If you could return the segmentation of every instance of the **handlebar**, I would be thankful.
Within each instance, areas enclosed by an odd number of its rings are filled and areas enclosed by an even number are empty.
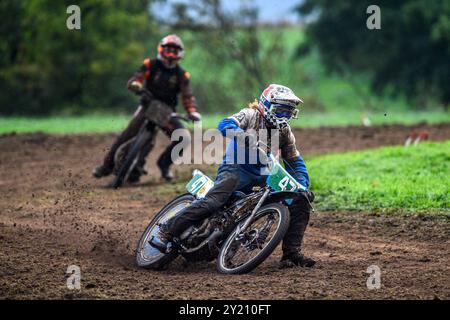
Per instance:
[[[259,147],[257,149],[261,158],[262,156],[264,160],[263,163],[267,164],[272,161],[269,154],[268,154],[266,150],[262,149],[263,148]]]
[[[194,120],[189,119],[189,117],[188,116],[179,114],[175,112],[174,112],[170,114],[170,117],[173,118],[179,119],[188,122],[194,122]],[[144,93],[147,97],[151,98],[154,98],[154,96],[148,89],[144,88],[143,88],[135,93],[142,96]]]
[[[256,149],[261,158],[263,158],[266,165],[268,165],[273,162],[273,158],[274,158],[273,154],[269,151],[268,153],[267,150],[270,147],[265,143],[259,140],[257,140],[257,147]],[[314,208],[311,203],[314,199],[314,194],[312,200],[309,198],[310,194],[311,193],[299,190],[297,193],[299,197],[303,197],[309,205],[312,211],[315,212]],[[260,146],[261,144],[264,148],[264,149]],[[285,164],[289,165],[289,164],[285,162]]]
[[[144,94],[148,96],[148,97],[152,97],[153,98],[154,96],[150,91],[145,88],[141,88],[140,90],[136,91],[136,94],[142,96]]]
[[[187,122],[194,122],[194,120],[189,119],[187,116],[179,114],[174,112],[174,113],[171,114],[170,117],[173,118],[179,119]]]

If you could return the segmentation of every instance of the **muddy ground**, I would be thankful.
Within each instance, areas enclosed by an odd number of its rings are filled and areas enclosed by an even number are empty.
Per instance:
[[[161,136],[148,163],[150,174],[140,185],[113,191],[105,187],[109,180],[95,180],[90,177],[91,168],[99,161],[115,135],[92,135],[52,136],[41,134],[9,135],[0,137],[0,298],[29,299],[75,298],[216,299],[306,299],[326,299],[337,298],[352,299],[391,298],[450,299],[450,223],[423,217],[401,217],[358,212],[318,212],[313,215],[304,243],[304,252],[317,260],[317,265],[312,269],[278,270],[277,265],[281,253],[279,249],[261,266],[249,275],[228,276],[217,274],[214,263],[187,264],[181,259],[176,260],[167,270],[158,272],[139,269],[134,266],[134,251],[138,238],[153,214],[183,188],[182,184],[165,185],[155,175],[154,162],[167,140]],[[413,127],[397,126],[301,129],[296,131],[298,145],[304,155],[371,148],[383,145],[401,144],[413,129],[428,131],[432,140],[450,139],[450,125],[430,126],[422,125]],[[81,267],[81,290],[70,291],[66,286],[66,271],[69,264]],[[366,269],[371,265],[378,265],[381,270],[381,290],[368,290]],[[188,178],[192,167],[177,167],[178,179]]]

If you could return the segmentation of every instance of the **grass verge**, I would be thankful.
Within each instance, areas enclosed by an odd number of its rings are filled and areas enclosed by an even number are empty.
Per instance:
[[[131,115],[109,115],[105,116],[96,114],[91,116],[65,117],[59,116],[44,118],[34,118],[16,117],[0,118],[0,134],[5,134],[14,132],[20,133],[43,132],[53,134],[99,133],[112,132],[116,132],[122,130],[126,125],[130,119]],[[299,119],[293,120],[291,123],[294,128],[308,127],[331,126],[360,125],[362,116],[367,115],[373,125],[384,124],[412,124],[424,122],[433,124],[438,123],[450,123],[450,115],[448,112],[436,110],[438,111],[416,112],[399,111],[397,112],[363,113],[354,111],[319,113],[302,113]],[[204,128],[215,128],[220,120],[228,115],[204,115],[202,124]]]
[[[433,217],[450,221],[450,140],[445,142],[432,142],[422,143],[415,147],[396,146],[360,151],[309,157],[306,161],[312,182],[312,189],[317,196],[314,206],[322,211],[368,211],[376,213],[416,215],[428,218]],[[185,191],[185,186],[190,175],[174,184],[163,185],[157,189],[156,194],[162,197],[169,195],[168,199]],[[217,170],[217,165],[203,170],[209,177],[214,178]]]
[[[317,194],[317,206],[323,210],[372,210],[412,212],[441,213],[450,214],[450,140],[442,143],[423,143],[415,147],[384,147],[379,149],[313,157],[307,162],[310,172],[312,183],[312,188]]]

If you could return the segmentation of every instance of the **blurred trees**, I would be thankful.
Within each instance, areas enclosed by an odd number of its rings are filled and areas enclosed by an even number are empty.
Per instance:
[[[359,1],[303,0],[298,8],[299,15],[312,17],[313,21],[306,29],[308,47],[302,46],[299,52],[306,52],[309,47],[318,47],[322,60],[328,68],[346,76],[357,73],[365,72],[370,76],[373,89],[377,92],[384,91],[393,94],[401,94],[406,96],[417,105],[424,106],[433,98],[448,107],[450,100],[450,1],[446,0],[427,1],[423,0],[380,0],[375,3],[381,8],[381,30],[367,30],[365,21],[369,16],[366,12],[367,7],[373,3],[367,0]]]
[[[450,2],[445,0],[428,1],[424,0],[381,0],[377,3],[381,9],[381,30],[367,30],[366,25],[368,0],[355,1],[305,0],[297,8],[301,15],[310,17],[311,24],[306,24],[306,43],[304,37],[304,28],[297,26],[284,27],[259,25],[255,2],[242,1],[241,6],[231,11],[225,10],[221,0],[188,0],[166,3],[174,5],[173,14],[161,16],[162,21],[155,21],[150,12],[150,7],[155,1],[163,4],[165,0],[32,0],[26,1],[2,0],[0,4],[0,37],[0,115],[23,114],[88,113],[95,109],[118,111],[134,108],[137,100],[124,88],[127,79],[141,63],[144,57],[155,57],[157,40],[169,33],[178,33],[186,44],[186,54],[182,64],[192,75],[192,84],[202,112],[223,113],[238,109],[259,95],[261,89],[271,82],[284,84],[291,87],[305,100],[308,110],[321,111],[343,107],[354,110],[392,107],[395,102],[399,108],[410,107],[402,99],[391,99],[385,94],[373,95],[369,83],[375,91],[408,96],[415,106],[423,106],[438,101],[448,106],[450,99],[450,87],[447,83],[450,77]],[[66,26],[66,7],[75,3],[81,7],[81,30],[68,30]],[[307,43],[301,49],[315,48],[299,59],[295,52],[297,45]],[[327,74],[323,65],[336,73]]]
[[[35,0],[29,1],[1,0],[0,5],[0,16],[2,20],[0,27],[0,88],[0,114],[48,114],[56,110],[82,111],[82,108],[100,107],[105,109],[114,108],[123,108],[130,104],[134,104],[133,98],[125,89],[126,80],[141,62],[135,57],[143,57],[146,50],[146,41],[155,28],[150,20],[149,11],[149,0],[85,0],[71,1]],[[75,4],[81,8],[81,30],[68,30],[66,26],[67,6]]]
[[[174,15],[169,19],[160,23],[169,25],[171,29],[182,34],[195,33],[195,38],[190,43],[187,54],[191,54],[191,47],[201,47],[203,52],[201,58],[203,74],[193,74],[193,85],[202,110],[214,112],[241,108],[258,96],[263,88],[269,83],[275,65],[273,57],[281,55],[282,45],[278,39],[283,30],[279,28],[273,28],[268,34],[261,31],[262,27],[258,23],[258,11],[254,4],[247,1],[241,1],[239,7],[231,11],[226,11],[221,0],[191,0],[173,4]],[[268,35],[263,38],[264,34]]]

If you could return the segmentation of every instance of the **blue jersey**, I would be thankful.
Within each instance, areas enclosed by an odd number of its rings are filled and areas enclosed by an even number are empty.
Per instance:
[[[260,181],[264,176],[264,165],[256,155],[256,153],[250,155],[249,150],[238,150],[242,148],[237,142],[234,137],[227,146],[224,158],[222,162],[220,170],[223,166],[231,164],[238,164],[242,180],[256,180]],[[310,184],[308,172],[303,159],[295,148],[295,153],[289,153],[292,155],[289,159],[283,158],[286,169],[300,184],[306,188],[308,188]],[[241,128],[239,121],[236,117],[230,117],[220,121],[218,128],[225,137],[228,129],[235,132],[244,131],[251,128]],[[257,113],[246,112],[246,115],[255,116],[259,114]],[[286,144],[280,143],[281,146]],[[292,148],[292,146],[287,147]]]

